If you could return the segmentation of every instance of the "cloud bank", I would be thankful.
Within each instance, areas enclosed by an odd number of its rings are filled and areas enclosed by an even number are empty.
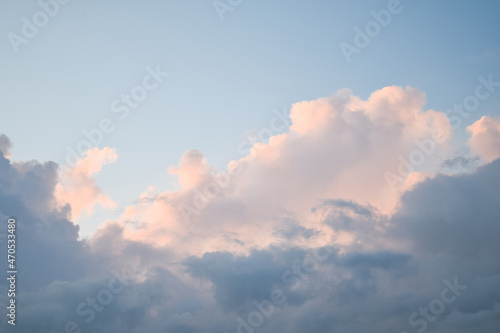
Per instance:
[[[18,222],[19,256],[19,317],[17,330],[24,332],[319,332],[498,332],[500,325],[500,268],[497,261],[500,208],[500,164],[494,144],[499,132],[496,120],[486,117],[469,127],[471,151],[484,159],[483,166],[454,176],[440,173],[443,158],[453,149],[451,125],[444,113],[425,108],[425,95],[412,87],[385,87],[364,100],[343,89],[331,97],[297,103],[290,109],[290,130],[245,148],[241,158],[231,162],[226,172],[213,169],[199,150],[185,152],[178,164],[167,169],[179,178],[179,190],[157,193],[151,187],[115,221],[105,221],[90,239],[79,240],[79,227],[72,220],[83,211],[90,215],[95,204],[107,204],[111,201],[95,184],[95,176],[105,164],[116,161],[116,152],[109,148],[91,150],[73,169],[59,170],[56,163],[14,162],[0,155],[0,214],[3,220],[14,215]],[[391,187],[385,176],[390,171],[403,179]],[[410,160],[415,151],[421,151],[425,159],[418,165]],[[11,330],[6,321],[0,321],[1,332]],[[0,304],[7,304],[6,292],[0,292]],[[7,290],[7,281],[0,281],[0,290]],[[1,261],[0,269],[6,272],[6,263]]]

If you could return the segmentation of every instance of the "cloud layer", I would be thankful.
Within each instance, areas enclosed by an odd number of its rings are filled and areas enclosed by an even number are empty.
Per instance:
[[[179,179],[179,191],[157,193],[152,187],[139,196],[138,203],[128,206],[118,221],[105,221],[90,239],[79,240],[79,227],[72,220],[83,212],[91,214],[95,204],[108,204],[112,202],[94,182],[103,165],[116,161],[116,152],[109,148],[91,150],[73,169],[59,170],[55,163],[14,162],[0,155],[0,215],[3,220],[14,215],[18,222],[20,286],[17,330],[24,332],[278,332],[445,332],[498,332],[500,325],[500,268],[498,264],[500,221],[500,159],[495,160],[496,120],[485,117],[470,127],[472,151],[485,159],[484,166],[453,176],[439,173],[443,158],[453,149],[451,128],[445,113],[425,109],[425,95],[413,88],[385,87],[363,100],[345,89],[328,98],[298,103],[291,108],[289,132],[270,135],[265,142],[241,145],[243,155],[222,172],[211,167],[200,151],[186,151],[178,164],[167,169]],[[386,179],[387,171],[403,179],[392,188]],[[420,150],[425,158],[418,166],[410,160]],[[6,292],[0,292],[0,304],[7,304]],[[0,322],[2,332],[10,329],[4,320]],[[7,290],[7,281],[0,281],[0,290]],[[6,271],[6,262],[1,261],[0,269]]]

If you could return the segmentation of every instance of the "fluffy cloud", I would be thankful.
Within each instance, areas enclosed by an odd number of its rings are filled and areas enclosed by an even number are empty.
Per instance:
[[[481,157],[486,161],[490,162],[500,157],[500,118],[496,118],[487,116],[484,116],[466,129],[471,135],[469,143],[473,152]]]
[[[96,184],[93,176],[101,171],[103,165],[116,162],[117,157],[116,150],[106,147],[101,150],[96,147],[87,151],[85,157],[78,161],[74,167],[68,167],[61,172],[60,183],[56,185],[55,196],[60,205],[70,204],[73,219],[77,219],[82,213],[92,214],[94,207],[98,204],[108,208],[117,206],[108,196],[104,194]]]
[[[290,112],[291,124],[288,133],[272,135],[267,143],[261,142],[239,148],[247,155],[230,163],[229,171],[216,174],[199,151],[188,151],[182,156],[178,165],[169,167],[169,173],[178,176],[181,187],[179,191],[156,194],[145,194],[149,199],[127,208],[120,222],[127,226],[126,235],[131,239],[172,246],[191,254],[224,249],[246,253],[253,247],[266,246],[283,241],[301,243],[315,241],[321,244],[330,240],[332,231],[318,224],[318,217],[309,210],[326,198],[340,198],[368,205],[383,213],[390,213],[398,203],[400,194],[432,175],[439,167],[443,153],[448,150],[451,128],[445,113],[424,109],[425,95],[414,88],[391,86],[374,92],[366,101],[343,89],[330,97],[294,104]],[[280,236],[278,231],[288,228],[288,220],[303,219],[302,226],[314,233],[314,237],[291,240]],[[387,181],[387,173],[397,174],[401,181],[396,184]],[[418,151],[418,165],[406,166],[413,162]],[[347,235],[336,235],[347,241]]]

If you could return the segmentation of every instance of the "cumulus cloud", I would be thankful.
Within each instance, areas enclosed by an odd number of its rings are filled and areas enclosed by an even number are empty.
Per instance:
[[[178,180],[183,190],[191,189],[197,186],[205,180],[206,180],[209,171],[209,167],[202,153],[198,150],[190,150],[183,154],[181,158],[178,166],[172,166],[168,168],[169,173],[178,177]]]
[[[469,143],[473,152],[481,157],[486,161],[490,162],[500,157],[500,118],[491,117],[487,116],[483,116],[473,124],[466,128],[471,135]]]
[[[23,245],[18,247],[16,252],[18,257],[27,260],[22,264],[23,272],[22,284],[26,293],[45,287],[53,281],[60,280],[71,280],[84,274],[84,267],[88,262],[80,261],[85,250],[84,244],[77,241],[79,228],[68,220],[68,209],[56,210],[54,193],[57,182],[57,164],[52,162],[40,163],[35,161],[12,163],[4,157],[0,157],[0,216],[3,222],[13,216],[17,221],[17,237]],[[0,239],[2,254],[7,250],[6,237]],[[6,261],[1,261],[0,266],[3,271],[7,271]],[[6,286],[6,282],[2,281],[2,287]],[[7,293],[2,293],[3,298]]]
[[[332,232],[317,224],[316,217],[311,215],[310,208],[327,198],[341,198],[374,207],[380,212],[389,213],[396,207],[401,193],[434,174],[441,164],[441,155],[448,150],[451,128],[445,113],[425,109],[425,94],[413,88],[392,86],[375,91],[366,101],[343,89],[330,97],[293,104],[290,113],[291,124],[288,132],[271,136],[267,143],[260,142],[239,148],[248,153],[243,158],[229,162],[229,171],[216,174],[199,151],[188,151],[182,156],[178,165],[169,168],[170,173],[178,176],[181,187],[179,191],[156,194],[149,201],[128,207],[121,220],[121,224],[135,227],[125,232],[131,239],[152,241],[160,245],[171,245],[192,254],[207,251],[226,249],[245,252],[256,246],[265,246],[285,240],[277,230],[286,230],[286,221],[299,219],[308,220],[301,225],[313,232],[322,231],[308,241],[326,242]],[[401,163],[409,164],[414,152],[423,145],[426,152],[419,151],[424,160],[418,165],[401,173]],[[394,186],[385,179],[388,172],[397,173],[402,181]],[[297,244],[307,240],[295,239]],[[134,225],[131,221],[141,221]]]
[[[92,214],[95,206],[99,204],[107,208],[111,208],[117,205],[106,195],[102,191],[96,184],[94,176],[101,171],[103,165],[116,162],[117,156],[116,151],[108,147],[101,149],[96,147],[87,151],[85,157],[78,161],[74,167],[68,167],[61,172],[60,182],[56,185],[55,196],[60,205],[70,204],[73,219],[77,219],[82,213]]]

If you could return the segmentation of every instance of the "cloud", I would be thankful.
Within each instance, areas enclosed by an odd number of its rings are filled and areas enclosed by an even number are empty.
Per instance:
[[[500,199],[500,193],[496,186],[500,186],[500,159],[482,167],[471,175],[449,176],[440,175],[431,181],[427,181],[421,184],[414,190],[405,194],[402,199],[402,204],[394,218],[397,223],[402,225],[398,227],[400,231],[405,233],[404,238],[412,238],[419,246],[413,250],[424,249],[428,252],[438,254],[442,252],[454,253],[460,256],[462,260],[469,257],[473,260],[478,256],[489,257],[485,254],[500,251],[500,246],[494,239],[496,233],[500,231],[500,226],[497,221],[497,217],[500,216],[500,208],[497,203]]]
[[[397,203],[400,194],[390,187],[384,177],[386,172],[396,172],[400,163],[400,158],[406,158],[417,146],[415,142],[431,138],[434,132],[440,131],[445,140],[442,144],[437,144],[436,150],[446,149],[446,141],[452,133],[446,116],[442,113],[431,110],[424,110],[425,95],[413,88],[387,87],[375,92],[365,101],[346,90],[339,91],[332,97],[294,104],[290,112],[292,123],[289,133],[275,136],[266,144],[257,144],[249,155],[240,160],[243,166],[245,179],[241,182],[248,199],[260,201],[261,205],[285,207],[307,205],[327,197],[341,197],[345,199],[369,204],[383,211],[391,211]],[[427,168],[433,170],[433,158],[429,156]]]
[[[77,241],[79,228],[68,220],[69,210],[65,206],[61,210],[56,209],[54,193],[57,182],[57,176],[58,165],[52,162],[40,163],[35,161],[12,163],[0,155],[0,216],[3,222],[13,216],[17,221],[17,237],[19,246],[16,250],[16,256],[27,260],[22,264],[23,276],[22,282],[26,293],[46,285],[55,280],[69,280],[82,275],[85,262],[79,262],[85,250],[84,244]],[[5,239],[0,239],[2,253],[6,251],[7,247]],[[2,270],[7,271],[6,261],[0,264]]]
[[[466,128],[471,135],[469,143],[473,152],[481,157],[486,161],[490,162],[500,157],[500,118],[491,117],[487,116],[483,116],[473,124]]]
[[[191,189],[199,185],[202,181],[206,179],[209,171],[209,167],[202,153],[198,150],[190,150],[183,154],[181,158],[178,166],[172,166],[168,168],[169,173],[178,176],[179,182],[181,185],[183,190]]]
[[[56,186],[55,197],[60,205],[70,204],[73,219],[77,219],[83,213],[90,215],[98,204],[107,208],[113,208],[117,204],[107,197],[96,184],[94,176],[101,171],[103,165],[116,162],[117,157],[116,150],[106,147],[101,150],[96,147],[87,151],[85,157],[78,161],[73,168],[67,168],[62,171],[59,184]]]
[[[375,91],[366,101],[343,89],[330,97],[293,104],[290,112],[291,124],[288,132],[271,136],[267,143],[248,144],[248,153],[241,158],[230,162],[228,170],[238,170],[232,174],[226,171],[216,174],[200,151],[188,151],[181,158],[177,166],[171,166],[168,171],[179,178],[180,190],[153,194],[148,201],[129,206],[119,222],[124,225],[126,237],[137,241],[142,240],[164,246],[173,246],[181,252],[193,254],[226,249],[246,254],[252,247],[262,247],[287,240],[284,231],[288,228],[283,221],[300,219],[308,221],[301,226],[318,235],[307,240],[325,242],[332,231],[318,225],[309,209],[328,198],[347,200],[372,207],[380,212],[390,213],[399,202],[400,194],[432,175],[440,168],[443,153],[448,152],[451,127],[445,113],[424,109],[426,95],[414,88],[391,86]],[[387,172],[398,172],[402,159],[406,159],[423,142],[427,145],[437,132],[442,140],[432,142],[433,153],[428,155],[419,169],[402,175],[403,182],[393,189],[384,177]],[[306,242],[304,238],[296,238],[297,245]]]
[[[12,144],[9,138],[4,134],[0,134],[0,152],[2,152],[5,157],[5,158],[9,158],[10,155],[9,155]]]

